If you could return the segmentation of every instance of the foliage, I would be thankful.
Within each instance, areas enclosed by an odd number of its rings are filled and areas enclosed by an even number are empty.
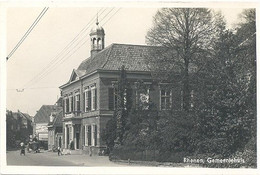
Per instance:
[[[125,125],[125,131],[123,136],[122,145],[113,151],[113,156],[118,156],[117,158],[126,158],[135,155],[143,160],[140,156],[143,151],[157,150],[158,154],[155,160],[162,161],[183,162],[183,157],[224,159],[229,158],[243,158],[246,163],[222,164],[203,164],[207,167],[256,167],[256,42],[255,9],[247,9],[242,14],[243,22],[239,24],[235,30],[227,30],[222,15],[217,14],[208,9],[167,8],[159,10],[154,19],[154,25],[146,37],[149,44],[162,47],[153,47],[151,55],[147,57],[147,63],[153,69],[152,76],[158,82],[167,82],[175,85],[181,83],[183,92],[184,110],[160,111],[151,103],[145,103],[129,110]],[[196,90],[196,106],[190,109],[190,88]],[[138,88],[145,93],[146,88],[141,81]],[[123,155],[124,151],[127,156]]]
[[[116,123],[116,119],[114,115],[108,122],[107,121],[106,127],[103,131],[102,133],[101,131],[101,137],[103,141],[105,141],[106,144],[109,150],[109,151],[113,150],[115,144],[114,142],[116,139],[116,127],[117,129]]]
[[[165,49],[160,50],[154,49],[147,59],[151,64],[152,68],[155,72],[161,72],[167,76],[161,76],[159,73],[160,77],[164,77],[168,78],[172,77],[172,74],[178,72],[182,77],[181,81],[183,85],[183,109],[186,111],[190,110],[190,73],[199,68],[203,64],[204,60],[212,49],[212,37],[215,31],[213,14],[210,9],[202,8],[163,8],[157,12],[154,18],[153,26],[148,32],[146,37],[147,43],[151,45],[161,46]]]

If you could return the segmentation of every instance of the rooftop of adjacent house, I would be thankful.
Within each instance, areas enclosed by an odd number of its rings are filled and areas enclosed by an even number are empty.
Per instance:
[[[21,115],[26,119],[32,121],[32,118],[29,114],[20,112]]]
[[[39,109],[41,110],[37,111],[36,115],[34,117],[34,122],[37,123],[49,123],[49,118],[52,112],[58,112],[63,109],[61,108],[63,107],[59,107],[55,105],[44,105]]]
[[[20,111],[16,112],[12,112],[12,114],[13,118],[17,120],[18,119],[20,118],[32,121],[32,118],[29,114],[20,112]]]

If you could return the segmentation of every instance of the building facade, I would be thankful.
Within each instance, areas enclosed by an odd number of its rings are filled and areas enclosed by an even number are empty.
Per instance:
[[[51,114],[59,111],[62,110],[62,107],[55,105],[43,105],[39,110],[34,117],[33,122],[33,137],[36,137],[39,142],[40,142],[40,146],[44,148],[44,149],[48,149],[48,126]]]
[[[29,142],[30,136],[31,136],[33,131],[32,124],[32,117],[29,115],[25,113],[23,113],[18,110],[18,112],[14,112],[7,110],[6,113],[6,135],[7,141],[6,139],[7,147],[7,148],[18,147],[21,142],[25,142],[25,143]]]
[[[62,122],[63,112],[62,108],[59,108],[59,111],[55,112],[52,112],[49,118],[48,131],[48,150],[56,150],[59,146],[61,149],[62,145]]]
[[[181,109],[181,99],[173,101],[173,96],[180,98],[181,94],[180,86],[175,86],[174,90],[167,88],[167,84],[158,84],[152,88],[150,88],[153,81],[149,67],[146,61],[146,58],[155,47],[142,45],[113,44],[105,48],[104,49],[105,35],[104,29],[96,22],[96,28],[91,30],[90,36],[91,42],[91,56],[80,64],[78,68],[73,70],[68,82],[60,87],[61,93],[63,100],[63,108],[64,112],[63,121],[63,147],[66,149],[72,148],[78,150],[82,150],[86,153],[98,154],[107,147],[101,137],[101,135],[105,128],[107,122],[113,115],[116,103],[115,84],[120,75],[120,69],[124,64],[127,74],[127,78],[133,90],[133,99],[134,105],[138,105],[139,100],[146,100],[151,101],[161,110],[168,110],[172,108]],[[139,92],[138,87],[138,82],[141,81],[148,87],[146,92]]]

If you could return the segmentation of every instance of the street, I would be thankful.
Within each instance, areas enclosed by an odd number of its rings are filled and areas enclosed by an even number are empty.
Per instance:
[[[6,157],[7,159],[7,165],[11,165],[32,166],[92,166],[121,166],[125,166],[127,165],[122,165],[109,161],[107,156],[93,156],[91,157],[87,155],[68,155],[58,156],[57,153],[51,152],[31,153],[27,153],[27,151],[24,157],[24,155],[20,155],[20,151],[7,151]]]

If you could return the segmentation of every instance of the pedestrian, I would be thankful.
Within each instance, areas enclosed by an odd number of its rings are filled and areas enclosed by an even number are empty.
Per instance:
[[[23,142],[21,142],[20,147],[21,145],[21,150],[20,155],[24,154],[25,156],[25,146]]]
[[[61,149],[62,148],[58,147],[58,156],[62,155],[61,154]]]
[[[89,153],[90,158],[92,155],[92,146],[90,146]]]

